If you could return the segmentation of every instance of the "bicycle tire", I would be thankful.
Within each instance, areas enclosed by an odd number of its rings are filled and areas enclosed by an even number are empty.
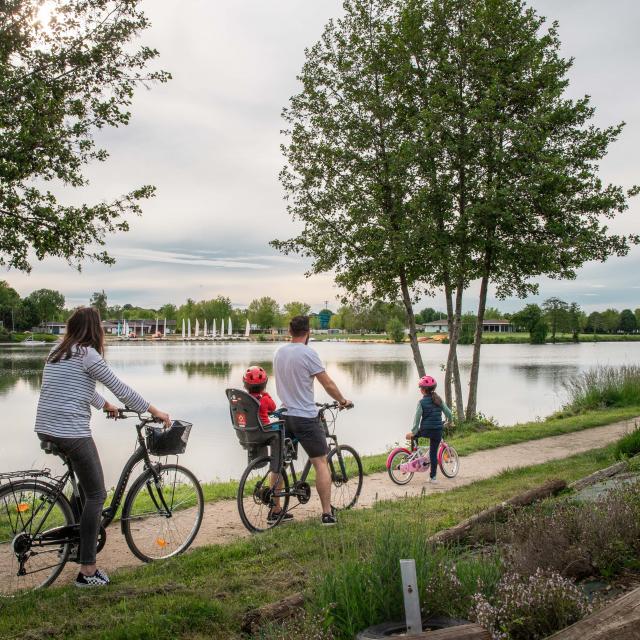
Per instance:
[[[443,447],[442,454],[439,459],[439,467],[444,476],[448,478],[453,478],[458,474],[460,465],[459,462],[459,457],[455,448],[448,444]],[[443,462],[446,455],[451,462],[452,467],[450,468]]]
[[[357,502],[362,489],[364,473],[361,460],[359,455],[354,448],[348,445],[340,445],[331,450],[327,458],[332,478],[332,483],[336,489],[345,488],[350,479],[345,483],[341,477],[337,476],[337,473],[341,473],[341,465],[334,462],[332,458],[339,457],[339,452],[345,451],[351,454],[355,462],[357,473],[357,481],[355,491],[351,493],[351,498],[346,504],[338,505],[333,503],[336,501],[336,491],[332,490],[332,507],[338,510],[347,510],[352,508]]]
[[[70,544],[63,544],[58,551],[59,563],[51,567],[51,571],[44,579],[30,587],[26,582],[19,586],[16,581],[34,574],[28,572],[26,576],[17,576],[17,570],[18,562],[12,548],[12,542],[20,532],[16,529],[10,530],[11,515],[11,505],[16,505],[16,509],[25,502],[16,498],[16,492],[41,492],[42,499],[53,501],[53,506],[45,518],[51,518],[51,526],[44,530],[75,524],[75,520],[71,506],[65,495],[61,493],[57,493],[56,488],[42,481],[27,479],[0,487],[0,596],[9,597],[22,593],[50,586],[61,573],[69,558]],[[56,506],[59,506],[58,518],[53,514]],[[26,561],[37,558],[38,553]],[[43,570],[35,570],[36,575]]]
[[[134,555],[145,563],[169,558],[181,554],[189,548],[197,535],[202,522],[204,510],[204,497],[199,481],[189,469],[177,464],[158,465],[156,472],[169,481],[163,491],[163,496],[171,512],[170,518],[163,514],[156,505],[160,504],[151,487],[155,488],[154,475],[151,470],[144,471],[133,483],[127,495],[122,513],[121,525],[127,544]],[[174,532],[180,536],[178,518],[182,514],[186,515],[185,521],[191,528],[184,539],[176,545]],[[178,473],[188,479],[193,487],[193,493],[189,494],[187,489],[183,489],[183,484],[177,485]],[[154,529],[154,516],[161,516],[159,532]],[[142,540],[146,540],[147,544],[142,547]],[[181,499],[179,503],[175,503],[176,498]],[[140,493],[146,489],[146,495]],[[140,494],[140,501],[135,503]]]
[[[396,477],[394,474],[395,469],[399,468],[400,464],[408,459],[412,455],[402,450],[395,453],[391,459],[387,470],[389,476],[394,483],[398,485],[403,486],[409,483],[413,477],[414,473],[413,472],[405,474],[401,477],[400,476]],[[396,464],[396,457],[399,461]]]
[[[251,533],[259,533],[277,526],[281,521],[288,507],[290,498],[288,476],[284,467],[280,470],[283,481],[284,495],[282,499],[280,516],[270,523],[267,520],[267,515],[273,504],[273,500],[269,492],[271,486],[267,485],[266,492],[262,494],[262,489],[270,474],[272,457],[264,456],[250,462],[243,473],[238,486],[237,503],[239,514],[243,524]],[[258,479],[255,486],[251,487],[252,479],[250,474],[266,467],[266,472],[262,474],[258,473]],[[251,512],[248,511],[253,504],[256,508],[251,508]]]

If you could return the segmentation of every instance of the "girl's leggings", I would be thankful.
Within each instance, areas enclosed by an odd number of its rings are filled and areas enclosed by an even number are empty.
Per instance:
[[[79,530],[80,540],[79,563],[83,565],[90,565],[95,564],[98,535],[100,525],[103,506],[107,496],[105,488],[102,466],[94,440],[90,437],[76,438],[61,438],[38,433],[40,440],[53,442],[71,461],[84,497],[84,506],[81,516]]]
[[[443,431],[440,427],[440,429],[431,429],[421,430],[416,434],[416,438],[429,438],[430,442],[429,452],[430,462],[430,477],[435,479],[437,471],[437,466],[438,462],[437,457],[439,446],[442,439]]]

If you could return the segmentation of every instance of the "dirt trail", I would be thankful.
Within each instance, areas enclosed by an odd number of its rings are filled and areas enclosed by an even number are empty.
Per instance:
[[[426,494],[446,491],[494,476],[506,469],[539,464],[602,447],[619,438],[634,427],[634,419],[601,427],[591,428],[570,434],[551,437],[474,453],[461,458],[460,471],[455,479],[447,479],[438,474],[438,484],[428,483],[428,474],[416,474],[409,484],[401,487],[392,483],[386,472],[365,476],[358,508],[367,508],[379,500],[391,500],[408,496],[420,495],[424,489]],[[205,505],[205,512],[201,528],[194,544],[195,547],[214,544],[222,544],[250,535],[241,523],[235,501],[225,500]],[[129,551],[119,526],[116,522],[109,528],[107,544],[98,559],[100,566],[112,571],[117,568],[141,564]],[[320,506],[314,490],[312,500],[306,505],[299,505],[292,511],[297,519],[319,516]],[[77,569],[77,564],[66,567],[65,574],[71,577]],[[65,578],[61,577],[57,583],[65,582]]]

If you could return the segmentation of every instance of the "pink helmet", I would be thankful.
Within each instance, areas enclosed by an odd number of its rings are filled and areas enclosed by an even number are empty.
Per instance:
[[[425,375],[419,381],[418,387],[425,388],[431,390],[435,390],[437,383],[435,379],[431,376]]]

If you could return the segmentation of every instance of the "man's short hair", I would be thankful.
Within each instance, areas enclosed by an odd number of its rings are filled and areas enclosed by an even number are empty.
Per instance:
[[[309,317],[305,315],[301,315],[293,317],[290,321],[289,326],[290,333],[294,337],[299,337],[303,336],[309,332]]]

